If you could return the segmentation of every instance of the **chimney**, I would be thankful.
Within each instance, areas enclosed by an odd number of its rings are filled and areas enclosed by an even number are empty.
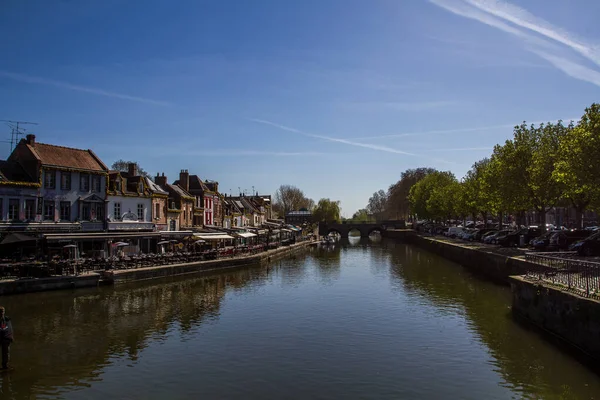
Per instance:
[[[188,170],[181,170],[180,175],[179,184],[187,193],[189,190],[189,175]]]
[[[32,145],[30,146],[35,146],[35,140],[36,136],[33,134],[30,134],[26,135],[26,140],[27,144]]]
[[[161,177],[157,172],[157,176],[155,178],[155,183],[162,188],[163,188],[166,186],[167,182],[167,176],[166,178],[163,172]]]
[[[128,163],[128,174],[131,178],[132,177],[138,176],[138,168],[136,163]]]

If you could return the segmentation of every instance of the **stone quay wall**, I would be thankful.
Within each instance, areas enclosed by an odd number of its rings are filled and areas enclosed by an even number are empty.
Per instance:
[[[512,311],[525,318],[538,327],[558,337],[572,346],[582,351],[595,360],[600,360],[600,302],[594,299],[586,298],[549,286],[526,280],[520,276],[515,276],[510,278],[512,291]]]
[[[20,279],[0,281],[0,295],[9,295],[52,290],[73,289],[91,287],[98,287],[101,275],[97,273],[87,273],[82,275],[72,276],[60,276],[43,278],[27,279]]]
[[[311,242],[302,242],[288,246],[282,246],[278,248],[252,255],[203,261],[191,263],[185,263],[123,270],[105,271],[102,274],[102,280],[106,283],[112,283],[116,284],[151,279],[155,279],[224,269],[236,268],[268,262],[294,254],[304,250],[309,246]]]
[[[437,239],[409,230],[385,231],[386,237],[413,244],[461,265],[476,273],[503,284],[510,284],[512,293],[512,309],[514,313],[524,318],[535,326],[591,358],[600,361],[600,301],[584,297],[541,282],[526,280],[523,275],[533,266],[523,259],[495,253],[493,247],[474,248],[470,246]]]

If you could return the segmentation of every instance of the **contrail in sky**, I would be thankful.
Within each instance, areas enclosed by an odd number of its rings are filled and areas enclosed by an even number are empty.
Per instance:
[[[331,142],[344,144],[364,148],[385,152],[425,158],[444,163],[455,164],[454,162],[438,159],[431,158],[423,155],[408,152],[384,146],[374,144],[357,142],[350,140],[321,135],[313,134],[309,133],[290,127],[262,119],[249,119],[253,122],[270,126],[286,131],[309,137],[315,138]]]
[[[58,81],[35,76],[33,76],[0,70],[0,77],[8,78],[17,81],[34,84],[38,84],[52,86],[60,88],[88,93],[98,95],[132,101],[155,105],[166,106],[171,106],[172,104],[167,102],[113,92],[108,91],[101,89],[76,85],[66,82]]]

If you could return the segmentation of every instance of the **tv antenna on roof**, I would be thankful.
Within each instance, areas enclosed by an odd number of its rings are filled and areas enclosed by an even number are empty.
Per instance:
[[[11,136],[10,141],[3,141],[11,144],[11,152],[13,151],[19,141],[21,136],[23,136],[28,133],[26,129],[21,127],[20,125],[38,125],[38,123],[32,122],[22,121],[4,120],[0,120],[1,121],[6,123],[11,129]]]

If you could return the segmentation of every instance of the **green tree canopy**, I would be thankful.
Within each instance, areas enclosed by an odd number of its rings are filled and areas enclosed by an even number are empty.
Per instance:
[[[367,210],[368,209],[361,209],[359,210],[353,214],[352,219],[353,221],[364,222],[372,221],[374,219]]]
[[[586,109],[584,114],[577,125],[568,130],[561,138],[559,146],[559,157],[553,178],[564,185],[565,196],[576,210],[576,223],[577,227],[582,227],[582,213],[590,204],[594,209],[599,210],[600,190],[600,165],[598,161],[600,156],[600,105],[595,103]]]
[[[410,211],[409,193],[411,188],[422,179],[429,174],[435,172],[436,170],[432,168],[419,168],[415,169],[409,169],[401,173],[401,177],[399,181],[389,187],[387,194],[387,199],[385,207],[385,211],[388,218],[395,219],[405,218],[409,217]]]
[[[313,220],[321,222],[340,222],[340,202],[331,200],[328,198],[323,198],[319,200],[316,206],[313,210]]]
[[[384,190],[380,190],[376,192],[369,198],[368,203],[366,210],[377,218],[382,216],[385,211],[386,207],[387,199],[387,195]]]
[[[448,171],[444,172],[436,171],[429,174],[412,187],[410,191],[409,198],[412,213],[417,215],[418,218],[433,219],[443,219],[448,218],[455,214],[454,201],[457,188],[456,184],[458,183],[454,175]]]

